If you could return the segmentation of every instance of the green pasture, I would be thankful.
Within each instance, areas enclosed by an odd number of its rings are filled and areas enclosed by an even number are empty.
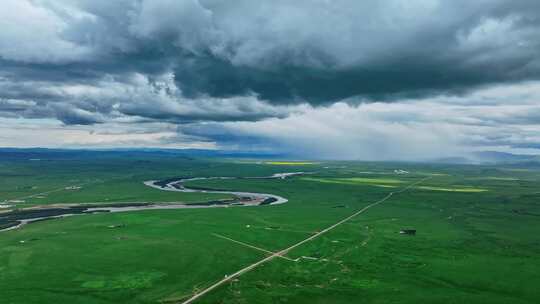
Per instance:
[[[14,208],[58,203],[121,202],[146,201],[160,202],[171,201],[193,202],[227,197],[200,193],[169,193],[143,186],[145,180],[195,176],[265,176],[281,172],[308,171],[312,174],[284,179],[246,179],[193,181],[189,185],[222,189],[272,193],[289,198],[289,203],[273,206],[141,211],[123,213],[82,215],[30,224],[20,229],[0,233],[0,303],[180,303],[195,292],[264,257],[266,253],[214,236],[218,234],[271,251],[278,251],[302,240],[385,196],[427,176],[431,178],[405,192],[398,194],[337,228],[289,252],[288,257],[297,261],[276,258],[207,294],[195,303],[511,303],[538,303],[540,293],[540,171],[488,166],[459,166],[392,163],[322,162],[306,165],[271,166],[250,161],[171,158],[170,159],[113,159],[35,162],[0,162],[0,202],[85,182],[80,190],[61,190],[15,204]],[[417,229],[416,236],[399,234],[401,229]],[[393,169],[407,170],[410,174],[394,174]]]

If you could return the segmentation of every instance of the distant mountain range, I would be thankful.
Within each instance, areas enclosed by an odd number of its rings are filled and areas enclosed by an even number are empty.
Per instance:
[[[510,164],[529,165],[540,166],[540,155],[531,155],[515,154],[503,152],[491,151],[482,151],[480,152],[475,152],[465,157],[455,157],[443,158],[435,160],[435,162],[443,163],[456,164]]]
[[[38,148],[0,148],[0,160],[48,160],[98,158],[131,157],[134,158],[141,157],[161,157],[208,158],[242,158],[265,159],[285,159],[290,157],[290,155],[271,152],[238,151],[226,150],[186,149],[137,148],[115,149],[60,149]],[[525,155],[491,151],[473,152],[466,156],[441,158],[432,160],[426,160],[426,162],[430,162],[450,164],[500,164],[526,166],[535,166],[540,167],[540,155]]]
[[[210,158],[214,157],[247,158],[283,158],[286,156],[278,153],[264,152],[234,151],[222,150],[190,149],[166,149],[154,148],[100,149],[60,149],[38,148],[0,148],[0,160],[6,160],[10,159],[17,160],[25,160],[68,159],[95,158],[126,157],[187,157]]]

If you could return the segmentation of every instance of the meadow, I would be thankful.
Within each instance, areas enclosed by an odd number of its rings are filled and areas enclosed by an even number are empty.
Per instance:
[[[286,205],[177,210],[150,210],[124,213],[84,215],[29,224],[20,229],[0,232],[0,303],[180,303],[196,292],[240,269],[265,257],[265,253],[220,237],[216,234],[274,252],[295,244],[391,193],[429,176],[424,182],[396,195],[329,232],[294,249],[287,254],[288,259],[276,258],[229,282],[198,299],[197,303],[537,303],[540,296],[540,184],[540,172],[533,169],[487,166],[459,166],[423,164],[351,162],[263,161],[169,157],[114,158],[28,161],[24,160],[0,161],[0,201],[24,201],[8,203],[12,209],[59,203],[144,202],[196,202],[228,197],[218,194],[165,192],[144,186],[143,181],[176,177],[211,176],[266,176],[276,173],[302,171],[310,174],[281,179],[192,180],[191,186],[278,194],[289,199]],[[402,229],[416,229],[416,236],[399,234]],[[71,185],[82,185],[80,190],[65,190]],[[406,170],[408,174],[396,174],[395,169]]]

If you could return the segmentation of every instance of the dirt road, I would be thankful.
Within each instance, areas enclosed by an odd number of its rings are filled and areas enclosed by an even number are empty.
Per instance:
[[[400,190],[395,192],[391,192],[381,199],[364,207],[351,215],[328,227],[311,236],[280,251],[274,253],[252,264],[247,266],[232,274],[224,276],[226,277],[194,295],[190,298],[180,303],[187,304],[192,303],[206,294],[227,282],[232,280],[247,272],[248,272],[260,265],[265,263],[277,257],[282,257],[290,251],[328,232],[345,223],[355,217],[367,211],[367,210],[384,202],[396,194],[402,193],[432,177],[426,177],[416,182],[415,182]]]

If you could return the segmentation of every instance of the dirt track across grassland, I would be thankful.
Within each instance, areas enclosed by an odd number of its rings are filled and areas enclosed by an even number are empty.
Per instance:
[[[225,275],[225,278],[198,292],[188,299],[179,303],[184,304],[188,304],[192,303],[206,294],[227,282],[233,280],[241,275],[250,271],[258,266],[267,262],[277,257],[282,257],[290,251],[330,231],[372,208],[386,201],[395,195],[404,192],[417,185],[432,177],[426,177],[409,185],[398,191],[391,192],[381,199],[368,205],[349,216],[326,228],[307,238],[280,251],[274,253],[252,264],[245,267],[230,275]]]

